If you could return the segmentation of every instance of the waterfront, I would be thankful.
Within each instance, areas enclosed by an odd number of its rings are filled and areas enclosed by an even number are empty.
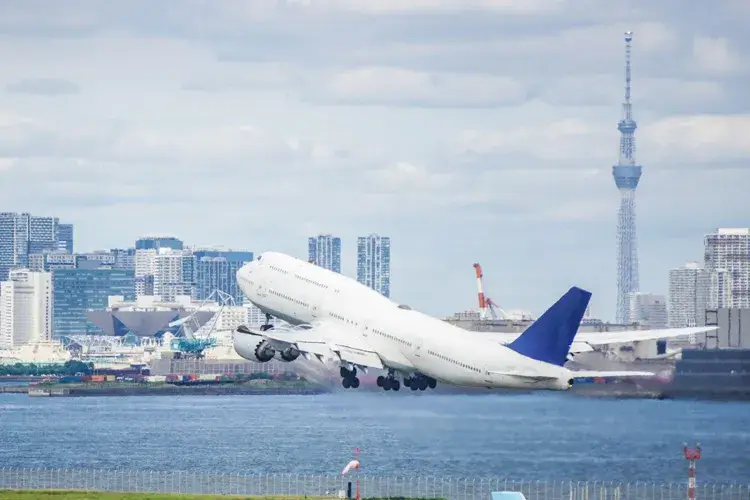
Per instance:
[[[336,474],[349,458],[354,445],[362,448],[363,473],[387,476],[497,477],[521,480],[684,482],[687,467],[681,453],[682,442],[701,442],[705,454],[699,465],[700,482],[750,484],[745,453],[750,447],[750,407],[744,403],[597,399],[550,393],[510,396],[465,396],[418,393],[357,393],[352,391],[317,396],[202,396],[53,398],[30,398],[24,395],[0,395],[3,431],[0,435],[0,449],[5,467],[92,468],[169,471],[178,470],[220,473],[255,473]]]

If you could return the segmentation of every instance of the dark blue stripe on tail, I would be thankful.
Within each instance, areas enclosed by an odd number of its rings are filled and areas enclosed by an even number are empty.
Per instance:
[[[536,360],[560,366],[564,365],[567,360],[571,345],[576,335],[592,294],[578,287],[573,287],[563,296],[517,338],[507,346],[520,354]]]

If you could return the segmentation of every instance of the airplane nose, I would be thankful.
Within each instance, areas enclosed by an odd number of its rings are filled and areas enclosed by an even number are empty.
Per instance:
[[[236,276],[237,280],[243,279],[247,279],[251,275],[253,270],[256,265],[255,262],[250,262],[245,264],[237,271]]]

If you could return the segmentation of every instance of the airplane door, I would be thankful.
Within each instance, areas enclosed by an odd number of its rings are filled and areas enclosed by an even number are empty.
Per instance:
[[[417,339],[416,339],[413,345],[414,345],[414,355],[419,358],[421,357],[421,353],[422,345],[423,342],[421,337]]]

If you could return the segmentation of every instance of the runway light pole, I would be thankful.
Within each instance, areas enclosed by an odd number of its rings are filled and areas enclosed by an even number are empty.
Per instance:
[[[696,461],[701,458],[701,448],[698,442],[694,448],[688,448],[687,443],[684,443],[683,451],[685,459],[687,460],[689,465],[688,472],[688,494],[687,496],[688,500],[696,500],[696,481],[695,477]]]

